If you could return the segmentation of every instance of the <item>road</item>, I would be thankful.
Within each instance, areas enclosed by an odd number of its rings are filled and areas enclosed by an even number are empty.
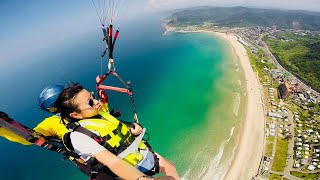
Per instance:
[[[294,176],[293,177],[290,173],[290,171],[294,170],[292,169],[294,162],[293,158],[294,150],[294,139],[292,138],[293,139],[289,139],[288,149],[287,153],[286,164],[284,171],[284,177],[289,179],[296,180],[300,180],[300,178],[298,178]],[[293,116],[293,112],[288,109],[287,112],[288,112],[288,116],[289,124],[291,124],[291,126],[289,126],[290,132],[293,138],[294,136],[294,124],[293,120],[294,120]]]
[[[314,94],[318,96],[320,96],[320,93],[313,89],[309,86],[308,86],[304,80],[303,80],[298,76],[288,71],[281,65],[270,51],[268,47],[265,42],[261,40],[265,34],[260,35],[258,43],[259,42],[263,44],[263,46],[260,46],[255,42],[246,37],[243,33],[242,35],[240,36],[248,42],[260,48],[266,55],[270,57],[274,64],[279,69],[283,71],[288,72],[289,76],[290,77],[294,78],[300,85],[304,86],[305,89],[309,90]]]

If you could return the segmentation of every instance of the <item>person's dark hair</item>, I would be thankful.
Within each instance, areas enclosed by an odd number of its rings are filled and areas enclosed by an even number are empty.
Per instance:
[[[82,90],[84,89],[82,85],[78,83],[75,83],[70,86],[62,91],[58,97],[55,103],[55,107],[57,108],[59,113],[61,113],[61,115],[62,119],[66,119],[69,121],[74,121],[75,119],[69,116],[70,113],[79,111],[77,105],[74,104],[74,99],[77,94]]]

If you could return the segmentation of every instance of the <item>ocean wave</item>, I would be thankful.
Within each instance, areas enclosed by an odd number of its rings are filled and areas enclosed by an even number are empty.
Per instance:
[[[235,127],[234,125],[231,129],[230,133],[229,134],[229,138],[227,140],[228,143],[232,137],[234,132]]]
[[[210,157],[201,157],[204,159],[209,160],[208,162],[202,162],[202,167],[197,171],[199,172],[193,172],[190,170],[194,170],[193,165],[194,164],[196,164],[195,161],[201,158],[198,156],[207,156],[206,153],[206,148],[203,148],[203,151],[198,152],[194,158],[193,157],[193,161],[189,167],[187,171],[183,176],[184,178],[189,179],[194,179],[199,180],[197,179],[206,180],[222,180],[226,174],[229,167],[231,163],[233,155],[234,155],[234,148],[232,152],[232,156],[224,162],[222,164],[221,162],[226,144],[230,141],[233,135],[235,127],[233,126],[230,131],[228,139],[222,142],[219,148],[218,154],[210,161],[210,159]]]
[[[236,96],[234,102],[233,109],[233,113],[237,116],[238,116],[240,104],[241,97],[240,99],[240,93],[235,93]]]
[[[208,150],[207,144],[202,150],[197,152],[193,157],[192,161],[190,164],[189,168],[185,174],[184,173],[183,178],[192,180],[195,179],[199,179],[200,175],[205,173],[206,169],[204,168],[199,168],[201,169],[195,168],[199,166],[198,165],[199,161],[201,161],[201,164],[205,165],[210,163],[209,162],[208,160],[210,159],[207,148]]]
[[[221,162],[222,157],[223,157],[225,145],[229,142],[233,135],[235,127],[232,127],[229,134],[229,138],[222,143],[219,148],[219,152],[218,153],[211,162],[209,167],[206,172],[208,172],[199,178],[199,179],[208,180],[219,180],[223,179],[231,163],[232,158],[229,158],[226,162],[222,163]]]

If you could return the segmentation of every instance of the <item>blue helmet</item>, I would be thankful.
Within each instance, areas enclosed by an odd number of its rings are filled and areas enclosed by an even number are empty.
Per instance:
[[[64,90],[64,86],[60,85],[50,85],[52,86],[47,86],[47,87],[43,89],[38,98],[38,104],[41,109],[50,112],[54,113],[58,110],[57,109],[55,106],[55,102],[57,99],[60,93]]]

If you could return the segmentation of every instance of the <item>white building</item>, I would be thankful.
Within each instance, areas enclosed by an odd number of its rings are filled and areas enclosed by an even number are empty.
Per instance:
[[[307,169],[311,171],[315,170],[316,167],[313,165],[309,165]]]

